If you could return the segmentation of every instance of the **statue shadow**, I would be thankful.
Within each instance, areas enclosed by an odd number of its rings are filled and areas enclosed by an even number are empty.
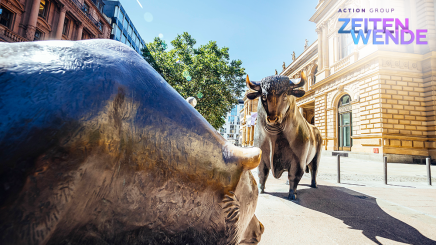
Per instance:
[[[424,236],[415,228],[391,216],[381,209],[377,203],[375,198],[363,194],[343,187],[329,186],[318,185],[318,188],[306,188],[297,190],[297,199],[291,202],[313,210],[324,213],[341,220],[352,229],[361,230],[362,234],[377,244],[382,244],[376,237],[376,236],[385,238],[402,243],[415,244],[436,244],[436,241],[430,239]],[[278,192],[264,192],[267,194],[288,200],[287,199],[288,193]]]

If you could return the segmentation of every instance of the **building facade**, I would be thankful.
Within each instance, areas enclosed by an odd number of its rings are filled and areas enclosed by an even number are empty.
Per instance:
[[[254,133],[254,129],[257,121],[258,98],[251,100],[247,99],[247,94],[250,93],[255,92],[254,90],[248,89],[245,93],[243,98],[244,104],[243,108],[239,111],[241,124],[240,129],[240,138],[241,146],[246,147],[253,146]]]
[[[141,50],[145,47],[145,43],[139,34],[139,33],[128,16],[121,4],[118,0],[104,0],[105,5],[103,10],[106,15],[111,18],[112,22],[112,30],[110,38],[121,42],[127,45],[132,48],[139,53],[141,53]]]
[[[79,40],[95,38],[110,38],[111,26],[110,19],[105,16],[102,11],[104,6],[103,0],[0,0],[1,11],[0,18],[0,41],[7,42],[15,42],[45,40]]]
[[[232,106],[232,107],[231,111],[227,113],[225,121],[225,123],[219,130],[220,134],[229,142],[237,146],[241,145],[239,138],[240,138],[240,126],[241,124],[239,114],[238,112],[244,107],[244,103],[242,99],[238,99],[238,104]]]
[[[301,71],[305,72],[309,80],[304,88],[307,93],[296,101],[300,111],[307,121],[315,124],[322,133],[324,154],[330,154],[336,151],[345,151],[351,157],[381,161],[385,155],[389,162],[419,162],[426,157],[436,158],[436,40],[435,1],[415,0],[369,1],[320,0],[310,21],[316,23],[317,40],[279,74],[293,78],[299,77]],[[409,17],[411,30],[427,29],[426,45],[398,45],[392,44],[384,45],[362,44],[354,45],[350,34],[339,34],[338,31],[344,22],[338,22],[338,18],[372,18],[370,17],[398,18],[402,20]],[[375,8],[396,9],[389,14],[374,13]],[[365,9],[366,13],[346,12],[339,12],[338,9]]]

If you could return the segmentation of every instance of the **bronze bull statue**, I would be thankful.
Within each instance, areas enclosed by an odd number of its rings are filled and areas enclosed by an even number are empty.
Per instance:
[[[259,164],[261,155],[260,148],[244,149],[227,144],[224,138],[189,104],[137,53],[120,42],[108,40],[90,40],[81,42],[55,41],[0,44],[0,244],[249,244],[258,244],[264,228],[254,215],[258,194],[256,183],[250,171]]]
[[[270,170],[275,178],[280,178],[284,171],[288,171],[288,178],[290,186],[288,199],[296,199],[296,192],[297,186],[303,175],[304,171],[311,172],[311,187],[317,188],[316,177],[321,155],[322,138],[318,129],[314,126],[309,124],[301,115],[296,104],[295,97],[302,97],[306,92],[295,88],[303,87],[307,79],[302,71],[300,79],[290,79],[285,76],[270,76],[263,79],[259,82],[254,82],[250,81],[248,75],[246,82],[248,87],[255,91],[247,95],[247,99],[254,99],[260,96],[258,107],[258,117],[254,135],[254,146],[260,147],[263,152],[261,162],[258,167],[259,182],[259,188],[262,194],[265,188],[265,184]]]

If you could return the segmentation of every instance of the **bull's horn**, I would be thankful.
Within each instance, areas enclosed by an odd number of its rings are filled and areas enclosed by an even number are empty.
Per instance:
[[[260,84],[259,82],[255,82],[253,81],[252,83],[249,79],[249,76],[247,75],[246,79],[246,83],[247,87],[251,89],[256,91],[260,91],[261,89]]]
[[[302,71],[300,74],[300,78],[294,79],[290,79],[290,83],[293,88],[296,88],[304,86],[307,80],[307,78],[304,72]]]
[[[250,170],[255,168],[259,165],[261,158],[261,151],[260,149],[256,147],[252,147],[248,148],[237,147],[229,143],[224,146],[223,153],[226,162],[236,162],[241,165],[246,170]]]

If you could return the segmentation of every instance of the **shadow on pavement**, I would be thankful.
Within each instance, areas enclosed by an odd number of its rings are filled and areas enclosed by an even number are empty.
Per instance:
[[[352,229],[361,230],[364,235],[376,243],[383,244],[375,238],[377,236],[404,243],[415,244],[435,244],[436,242],[424,236],[417,230],[413,227],[391,216],[382,210],[377,203],[375,198],[341,187],[318,185],[318,189],[301,189],[297,190],[297,200],[291,202],[316,211],[321,212],[341,220]],[[288,193],[274,192],[265,192],[267,194],[287,199]],[[398,198],[407,198],[406,196]]]

